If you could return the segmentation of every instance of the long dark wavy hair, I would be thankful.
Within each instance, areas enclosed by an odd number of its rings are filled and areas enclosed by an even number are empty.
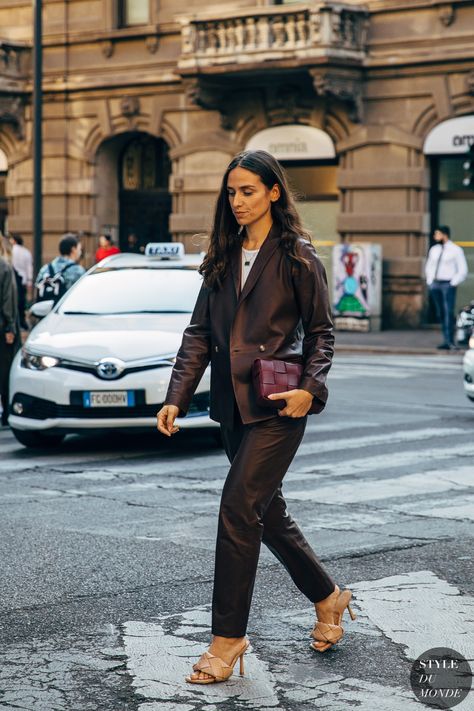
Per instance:
[[[284,169],[272,155],[262,150],[249,150],[238,154],[232,160],[225,171],[217,200],[213,224],[207,253],[199,269],[207,287],[215,289],[220,287],[229,267],[233,250],[241,247],[245,235],[232,212],[227,191],[227,182],[229,174],[235,167],[242,167],[258,175],[269,190],[277,183],[280,189],[280,196],[277,201],[271,203],[271,212],[273,220],[281,229],[281,246],[292,260],[307,265],[307,261],[296,253],[296,241],[299,236],[311,241],[310,235],[302,225]]]

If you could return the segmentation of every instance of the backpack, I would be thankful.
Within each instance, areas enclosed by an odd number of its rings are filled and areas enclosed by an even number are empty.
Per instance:
[[[67,264],[63,269],[56,273],[55,273],[51,263],[48,266],[48,271],[37,286],[38,293],[36,301],[37,302],[52,300],[55,304],[60,300],[67,290],[66,284],[63,276],[66,270],[75,265],[73,263]]]

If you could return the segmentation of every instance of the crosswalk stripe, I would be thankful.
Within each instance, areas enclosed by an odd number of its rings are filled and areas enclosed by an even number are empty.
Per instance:
[[[357,449],[379,444],[389,445],[399,443],[426,440],[434,438],[451,437],[466,434],[467,430],[460,428],[424,428],[416,430],[403,430],[371,435],[364,435],[352,438],[343,437],[339,439],[321,441],[303,442],[298,449],[297,456],[302,456],[310,454],[320,454],[330,452],[343,452],[350,449]]]
[[[461,594],[459,589],[429,570],[421,570],[379,579],[359,582],[351,584],[357,602],[356,605],[362,618],[368,618],[383,634],[401,647],[402,651],[412,661],[429,648],[444,647],[454,648],[468,659],[474,658],[474,598]]]
[[[289,473],[294,479],[309,480],[313,477],[318,475],[319,470],[324,470],[324,475],[343,477],[358,473],[366,473],[372,471],[384,472],[385,470],[424,464],[428,462],[454,459],[459,456],[468,456],[474,454],[474,444],[469,443],[464,445],[456,445],[449,447],[429,447],[421,449],[369,456],[347,460],[336,463],[327,463],[319,461],[308,466],[302,466],[292,467]]]
[[[462,490],[462,500],[460,497],[440,499],[438,498],[434,499],[430,497],[430,501],[407,501],[397,505],[391,506],[392,510],[401,511],[405,513],[413,513],[418,516],[442,518],[457,520],[469,520],[474,521],[474,494],[467,496],[465,490]]]
[[[383,471],[388,468],[396,468],[420,463],[427,459],[426,450],[407,451],[347,460],[333,464],[320,460],[308,466],[303,466],[300,462],[301,458],[314,454],[325,454],[367,446],[415,441],[429,437],[452,436],[466,432],[460,428],[433,429],[425,428],[420,430],[392,432],[349,439],[328,440],[324,442],[303,442],[285,481],[312,481],[319,476],[318,469],[324,469],[324,475],[345,476],[354,472]],[[147,476],[163,476],[164,480],[158,484],[162,488],[182,490],[206,490],[219,489],[223,482],[223,475],[216,478],[198,478],[195,472],[216,468],[228,468],[229,464],[225,453],[184,458],[171,456],[156,461],[130,462],[118,464],[108,464],[100,469],[90,468],[83,472],[71,474],[68,479],[111,479],[116,475],[131,471],[138,472],[141,478]],[[449,459],[459,454],[474,452],[474,445],[469,444],[440,449],[430,448],[430,459]],[[192,472],[194,475],[179,480],[167,478],[171,474],[176,474],[180,472]],[[137,481],[136,487],[144,486]]]
[[[287,499],[328,503],[355,503],[426,494],[428,491],[430,496],[436,493],[469,488],[474,486],[474,470],[472,466],[467,465],[451,469],[443,469],[399,476],[394,478],[366,479],[348,483],[339,483],[336,487],[333,482],[328,486],[322,485],[306,490],[294,490],[288,485],[285,495]]]
[[[438,356],[397,356],[396,358],[381,354],[377,356],[376,362],[360,356],[342,355],[336,355],[333,367],[351,367],[354,365],[358,365],[370,367],[401,368],[411,368],[415,370],[429,371],[430,370],[440,370],[445,372],[448,370],[459,371],[461,367],[461,356],[456,356],[447,359],[446,355]]]
[[[127,657],[127,668],[132,678],[135,689],[146,698],[159,700],[161,710],[175,711],[179,708],[170,697],[179,696],[183,709],[202,708],[202,704],[215,704],[224,703],[232,696],[233,703],[247,707],[264,710],[278,708],[279,704],[275,678],[268,668],[267,664],[250,651],[245,654],[245,677],[238,676],[238,662],[235,674],[226,683],[201,686],[186,684],[183,678],[192,672],[192,664],[197,661],[206,647],[202,642],[197,642],[195,637],[208,632],[210,625],[210,616],[208,608],[196,608],[169,617],[182,622],[172,634],[166,631],[165,619],[156,623],[129,621],[125,623],[123,633],[124,644]]]

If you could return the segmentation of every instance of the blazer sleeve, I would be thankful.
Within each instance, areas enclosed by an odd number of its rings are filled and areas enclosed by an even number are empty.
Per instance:
[[[299,306],[304,334],[302,350],[303,358],[303,375],[300,384],[300,388],[306,390],[319,400],[323,408],[327,402],[328,392],[326,384],[327,375],[331,366],[334,352],[334,343],[333,326],[326,272],[312,244],[303,239],[298,241],[299,248],[297,252],[309,262],[308,266],[293,262],[293,279],[296,298]]]
[[[189,326],[184,331],[181,343],[172,372],[170,381],[165,400],[165,404],[176,405],[180,410],[179,416],[185,416],[187,412],[194,393],[211,358],[211,341],[209,307],[209,298],[210,290],[203,284],[198,295]]]

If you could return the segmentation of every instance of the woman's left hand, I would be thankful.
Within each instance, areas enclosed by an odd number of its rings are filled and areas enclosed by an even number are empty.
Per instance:
[[[275,400],[285,399],[287,405],[277,413],[281,416],[286,416],[296,418],[305,416],[308,412],[311,406],[313,398],[312,394],[305,390],[298,389],[273,394],[268,396],[268,399]]]

